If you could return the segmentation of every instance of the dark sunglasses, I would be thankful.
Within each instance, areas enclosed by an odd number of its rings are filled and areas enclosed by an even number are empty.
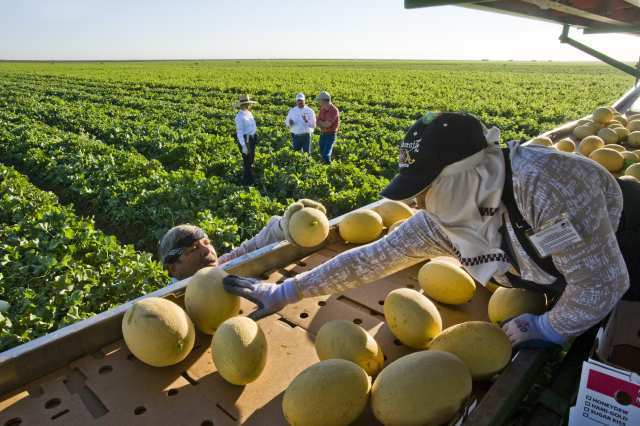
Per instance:
[[[163,264],[170,264],[174,263],[183,255],[191,252],[197,249],[198,244],[197,244],[200,240],[208,238],[206,234],[202,231],[198,231],[193,234],[184,237],[177,241],[173,248],[168,251],[163,260]]]

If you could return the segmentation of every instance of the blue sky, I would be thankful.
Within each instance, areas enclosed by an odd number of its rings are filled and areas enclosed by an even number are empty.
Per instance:
[[[402,0],[323,0],[307,1],[273,0],[269,1],[239,0],[129,0],[0,0],[0,59],[52,59],[69,60],[92,59],[287,58],[373,58],[396,59],[441,59],[590,60],[590,57],[559,43],[560,25],[455,7],[405,10]],[[620,59],[636,62],[640,53],[640,37],[617,35],[584,36],[574,29],[575,37]]]

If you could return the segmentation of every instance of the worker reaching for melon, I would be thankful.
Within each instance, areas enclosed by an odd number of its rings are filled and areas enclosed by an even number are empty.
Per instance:
[[[313,247],[323,242],[328,235],[329,227],[325,207],[321,204],[312,200],[303,199],[289,205],[283,216],[273,216],[262,230],[254,237],[244,242],[236,249],[219,257],[205,232],[197,226],[187,224],[177,225],[166,232],[160,242],[158,252],[159,258],[174,282],[190,277],[202,268],[221,265],[243,255],[261,248],[275,242],[286,240],[303,247]]]
[[[406,268],[424,259],[439,256],[454,256],[477,282],[484,285],[492,278],[502,286],[530,289],[545,292],[554,305],[547,313],[520,315],[505,322],[503,328],[514,346],[531,346],[562,343],[600,322],[613,308],[633,283],[629,294],[638,297],[640,256],[640,183],[616,180],[610,173],[590,159],[540,146],[524,146],[510,141],[507,148],[500,148],[498,128],[487,129],[476,117],[462,113],[428,113],[410,128],[400,146],[399,173],[381,193],[385,197],[394,200],[416,199],[419,211],[391,233],[376,241],[344,252],[316,268],[288,279],[279,285],[244,277],[228,276],[224,279],[225,290],[256,302],[260,307],[249,315],[257,320],[305,297],[336,293],[371,282]]]

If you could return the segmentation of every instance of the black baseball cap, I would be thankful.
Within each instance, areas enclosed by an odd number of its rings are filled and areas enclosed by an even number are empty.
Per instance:
[[[432,183],[445,167],[462,160],[482,150],[488,146],[482,123],[475,117],[469,114],[452,112],[430,112],[416,121],[407,132],[404,139],[399,146],[399,172],[381,192],[382,197],[394,200],[404,200],[414,197]]]

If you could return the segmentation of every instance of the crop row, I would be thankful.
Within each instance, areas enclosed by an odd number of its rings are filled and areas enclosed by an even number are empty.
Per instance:
[[[150,255],[134,251],[134,247],[120,245],[115,237],[107,235],[96,229],[92,220],[79,217],[70,208],[60,204],[54,194],[40,190],[14,169],[0,163],[0,298],[10,302],[10,310],[0,315],[0,352],[79,320],[86,318],[165,285],[168,277],[159,264],[152,260]]]

